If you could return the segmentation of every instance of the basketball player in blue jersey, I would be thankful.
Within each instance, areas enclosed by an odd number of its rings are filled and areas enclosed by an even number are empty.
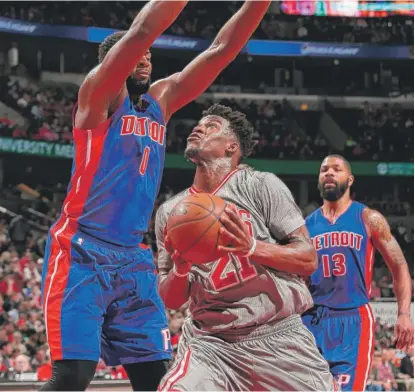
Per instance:
[[[43,309],[53,365],[52,379],[40,390],[85,390],[94,376],[97,363],[101,356],[109,366],[123,365],[135,390],[155,390],[166,371],[171,354],[169,332],[163,304],[157,290],[155,268],[151,251],[139,245],[148,227],[162,175],[165,151],[166,124],[173,113],[203,93],[222,71],[238,54],[259,24],[271,1],[246,2],[220,31],[211,46],[192,61],[183,71],[151,84],[150,79],[152,69],[150,47],[165,29],[174,21],[185,6],[187,1],[151,1],[141,10],[128,31],[116,33],[105,39],[99,50],[99,65],[88,74],[79,91],[77,107],[74,111],[75,155],[71,180],[60,218],[50,231],[46,252],[42,287]]]
[[[404,349],[412,345],[414,340],[414,331],[410,316],[411,292],[411,280],[407,264],[401,249],[394,237],[384,216],[360,203],[351,200],[350,189],[354,181],[350,165],[342,156],[330,155],[321,164],[318,187],[324,201],[323,206],[307,217],[306,224],[319,258],[318,268],[311,276],[309,288],[314,300],[314,307],[303,314],[303,321],[315,336],[317,346],[330,365],[332,374],[336,377],[342,389],[346,391],[364,391],[374,351],[374,318],[369,304],[373,265],[373,257],[376,249],[380,252],[392,273],[394,289],[398,305],[398,312],[394,338],[398,349]]]

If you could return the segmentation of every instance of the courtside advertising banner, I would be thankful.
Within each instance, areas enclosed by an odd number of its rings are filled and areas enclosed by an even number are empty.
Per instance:
[[[385,302],[371,302],[370,304],[372,308],[375,319],[379,318],[381,322],[390,326],[394,326],[396,322],[397,318],[398,310],[397,302]],[[411,305],[411,318],[413,321],[413,302]]]

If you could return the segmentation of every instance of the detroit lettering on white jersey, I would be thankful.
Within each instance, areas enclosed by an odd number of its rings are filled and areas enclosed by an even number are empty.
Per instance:
[[[312,306],[313,302],[304,280],[298,276],[278,271],[255,263],[255,259],[240,258],[230,255],[211,263],[193,266],[189,275],[190,287],[190,304],[189,308],[193,321],[203,331],[225,337],[231,335],[243,335],[262,325],[270,324],[295,314],[300,314]],[[249,168],[236,170],[228,175],[213,193],[227,201],[235,204],[241,216],[257,240],[273,243],[277,243],[304,224],[304,219],[289,190],[283,182],[274,174],[255,171]],[[156,217],[156,232],[159,255],[158,260],[159,268],[172,269],[172,262],[164,246],[164,237],[163,233],[169,214],[178,201],[190,194],[198,191],[190,187],[164,203],[158,210]]]

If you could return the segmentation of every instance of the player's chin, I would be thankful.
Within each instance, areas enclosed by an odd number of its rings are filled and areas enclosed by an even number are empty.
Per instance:
[[[140,84],[144,85],[148,83],[150,79],[150,76],[135,76],[134,78],[137,83]]]
[[[323,199],[328,201],[333,202],[339,200],[341,196],[341,194],[335,190],[328,190],[326,189],[322,194]]]
[[[196,147],[193,143],[194,142],[188,142],[187,146],[184,152],[184,157],[194,162],[198,160],[199,158],[199,148]]]

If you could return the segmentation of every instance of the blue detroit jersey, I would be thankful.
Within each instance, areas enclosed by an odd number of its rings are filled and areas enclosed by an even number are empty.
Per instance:
[[[83,232],[99,239],[121,246],[137,246],[148,228],[162,176],[165,156],[165,144],[166,126],[161,109],[157,101],[148,95],[143,95],[142,99],[147,104],[143,110],[134,107],[128,96],[112,116],[104,123],[95,129],[84,130],[74,129],[75,154],[71,180],[68,190],[68,194],[63,206],[63,213]]]
[[[311,277],[310,289],[315,305],[323,305],[328,307],[341,309],[359,307],[368,303],[369,299],[372,275],[374,250],[364,224],[362,214],[366,206],[354,201],[347,210],[332,224],[324,217],[321,207],[306,218],[306,224],[318,255],[318,268]]]

